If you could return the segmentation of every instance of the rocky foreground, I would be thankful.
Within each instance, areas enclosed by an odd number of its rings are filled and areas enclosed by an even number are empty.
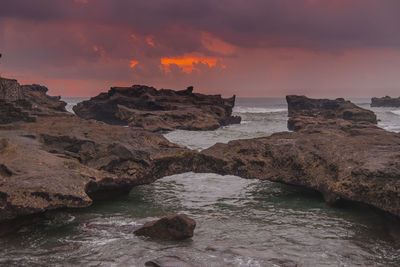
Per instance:
[[[389,96],[384,96],[386,97],[377,98],[375,97],[371,99],[371,107],[400,107],[400,97],[396,98],[393,98]]]
[[[0,105],[2,112],[10,112],[16,116],[0,124],[0,222],[23,216],[60,208],[74,208],[90,206],[93,200],[99,197],[108,197],[114,193],[129,192],[133,186],[152,182],[159,178],[173,174],[190,171],[192,165],[188,160],[192,159],[195,152],[169,142],[161,135],[125,127],[107,125],[101,122],[84,120],[65,112],[60,111],[54,107],[58,100],[47,97],[43,91],[38,99],[47,99],[51,103],[37,103],[27,99],[25,94],[4,98]],[[6,91],[9,96],[24,89],[15,81],[9,82],[2,79],[0,91]],[[20,106],[20,102],[30,103],[32,105]],[[10,118],[7,114],[2,113],[2,118]]]
[[[113,87],[106,93],[102,93],[95,97],[80,103],[73,108],[74,112],[80,117],[87,119],[93,119],[115,125],[128,125],[131,127],[138,128],[154,132],[159,131],[168,131],[176,129],[191,130],[213,130],[228,124],[240,123],[241,118],[236,116],[232,116],[232,112],[235,102],[235,96],[226,100],[219,95],[208,95],[193,93],[193,87],[189,87],[185,90],[180,91],[176,91],[165,89],[158,90],[152,87],[137,85],[131,87]]]
[[[1,116],[0,127],[0,222],[9,221],[16,218],[61,208],[79,208],[89,206],[96,199],[129,192],[134,186],[153,182],[165,176],[189,171],[231,174],[250,179],[262,179],[289,184],[304,186],[321,192],[328,203],[335,203],[341,200],[348,200],[367,204],[400,217],[400,134],[386,131],[376,126],[376,118],[374,114],[343,100],[324,101],[292,96],[288,98],[290,120],[297,121],[295,132],[281,132],[268,137],[232,141],[227,144],[217,144],[199,153],[169,142],[161,135],[136,128],[109,125],[99,121],[82,119],[64,111],[65,103],[56,98],[47,96],[45,90],[37,90],[37,86],[21,86],[14,80],[0,79],[0,112]],[[192,92],[179,92],[184,95]]]

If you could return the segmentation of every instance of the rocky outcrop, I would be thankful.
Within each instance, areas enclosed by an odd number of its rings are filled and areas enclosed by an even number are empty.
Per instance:
[[[204,158],[197,166],[197,172],[213,172],[225,175],[235,175],[246,178],[257,179],[262,179],[294,185],[304,186],[321,192],[328,203],[335,203],[341,200],[347,200],[364,203],[400,217],[400,134],[386,131],[369,122],[362,121],[358,122],[341,118],[333,119],[324,119],[319,116],[312,117],[311,109],[303,108],[308,110],[307,116],[308,122],[303,125],[300,131],[277,133],[267,137],[245,140],[232,141],[227,144],[217,144],[212,147],[201,152]],[[297,109],[293,110],[290,115],[294,116]]]
[[[19,121],[31,122],[36,120],[36,116],[51,116],[64,115],[66,103],[59,100],[59,97],[51,97],[46,94],[48,89],[46,87],[38,85],[25,85],[21,86],[16,80],[3,78],[0,77],[0,124],[4,124]]]
[[[20,86],[16,81],[0,78],[2,97],[0,104],[0,222],[59,208],[89,207],[94,199],[110,195],[114,192],[129,192],[133,186],[152,182],[161,177],[190,170],[195,152],[169,142],[160,135],[136,129],[108,125],[101,122],[84,120],[64,111],[65,103],[46,95],[47,88],[36,85],[30,86]]]
[[[95,198],[111,196],[114,192],[119,194],[129,192],[133,186],[152,182],[159,178],[169,175],[190,171],[195,152],[169,142],[160,135],[124,127],[112,126],[100,122],[83,120],[76,117],[67,116],[63,117],[38,117],[36,123],[25,123],[13,124],[0,128],[0,221],[7,220],[22,216],[59,208],[88,207]]]
[[[304,96],[289,95],[286,98],[288,105],[288,114],[289,118],[288,123],[288,129],[291,130],[297,131],[303,128],[310,123],[328,123],[333,120],[337,119],[341,119],[353,122],[370,123],[377,124],[377,120],[376,115],[372,111],[361,108],[349,101],[345,101],[342,97],[334,100],[324,99],[311,99]]]
[[[212,130],[224,125],[236,123],[240,123],[241,117],[231,116],[235,101],[235,96],[226,100],[219,95],[208,95],[193,93],[193,87],[180,91],[176,91],[165,89],[158,90],[152,87],[137,85],[130,87],[113,87],[107,93],[103,93],[86,101],[80,103],[73,108],[74,112],[79,116],[85,119],[93,119],[116,125],[128,125],[132,127],[139,128],[154,132],[156,131],[180,129],[191,130]]]
[[[389,96],[384,96],[386,97],[377,98],[375,97],[371,99],[371,107],[400,107],[400,97],[396,98],[393,98]]]
[[[194,230],[196,226],[196,222],[194,220],[183,214],[175,214],[173,215],[165,216],[158,220],[152,221],[145,224],[140,228],[134,231],[134,234],[140,236],[144,236],[156,239],[169,240],[181,240],[193,237]]]

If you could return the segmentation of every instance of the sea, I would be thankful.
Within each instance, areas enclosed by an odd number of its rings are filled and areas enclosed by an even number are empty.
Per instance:
[[[56,211],[47,219],[22,228],[16,233],[0,239],[0,265],[5,266],[144,266],[145,262],[165,256],[174,256],[194,266],[400,266],[400,248],[388,229],[388,219],[380,212],[369,208],[349,205],[342,207],[333,207],[326,204],[320,194],[303,188],[265,181],[247,179],[226,175],[185,173],[162,178],[152,184],[135,187],[129,195],[95,202],[91,207],[84,209]],[[231,140],[268,136],[276,132],[287,131],[287,104],[284,98],[237,98],[234,114],[242,117],[241,124],[226,126],[214,131],[187,131],[179,130],[163,134],[170,141],[200,151],[218,142],[226,143]],[[127,229],[171,213],[185,213],[197,221],[194,238],[181,242],[148,240],[134,235]],[[377,114],[379,126],[389,131],[400,132],[400,108],[370,108],[370,99],[348,99],[364,108],[371,109]],[[68,111],[84,98],[65,98]]]

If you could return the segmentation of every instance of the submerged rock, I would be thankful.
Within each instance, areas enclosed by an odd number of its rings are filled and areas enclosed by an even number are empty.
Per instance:
[[[183,214],[176,214],[163,217],[161,219],[145,223],[140,229],[134,231],[134,234],[140,236],[144,236],[156,239],[169,240],[181,240],[193,237],[194,230],[196,226],[196,222],[194,220]]]
[[[208,95],[193,93],[193,87],[180,91],[175,91],[167,89],[158,90],[152,87],[140,85],[135,85],[131,87],[112,87],[107,93],[103,93],[86,101],[79,103],[73,109],[76,114],[85,119],[93,119],[116,125],[126,125],[151,131],[156,131],[180,129],[189,130],[213,130],[221,126],[236,123],[240,123],[241,118],[236,116],[231,116],[235,101],[235,95],[231,98],[225,99],[218,95]]]
[[[375,97],[371,99],[371,107],[400,107],[400,97],[396,98],[393,98],[389,96],[384,96],[386,97],[377,98]]]
[[[304,96],[290,95],[286,97],[288,105],[288,114],[289,118],[288,123],[288,129],[297,131],[312,123],[328,123],[332,121],[330,120],[341,119],[353,122],[357,122],[364,123],[362,122],[377,124],[377,120],[376,115],[372,111],[364,109],[342,98],[338,98],[334,100],[324,99],[311,99]]]

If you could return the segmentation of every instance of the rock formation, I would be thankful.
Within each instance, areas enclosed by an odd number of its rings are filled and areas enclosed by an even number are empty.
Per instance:
[[[400,97],[396,98],[393,98],[389,96],[384,96],[386,97],[377,98],[375,97],[371,99],[371,107],[400,107]]]
[[[86,101],[80,103],[73,108],[74,112],[79,116],[85,119],[93,119],[116,125],[128,125],[132,127],[144,129],[150,131],[156,131],[180,129],[191,130],[212,130],[224,125],[236,123],[240,123],[241,117],[231,116],[235,101],[235,96],[226,100],[219,95],[208,95],[193,93],[193,87],[180,91],[176,91],[165,89],[158,90],[152,87],[137,85],[130,87],[113,87],[107,93],[103,93]]]
[[[289,95],[286,98],[288,105],[288,117],[289,115],[288,126],[289,130],[294,130],[296,131],[302,129],[306,125],[310,123],[326,123],[333,119],[334,120],[339,118],[353,122],[364,122],[376,124],[377,120],[376,115],[372,111],[361,108],[349,101],[345,101],[342,97],[334,100],[324,99],[311,99],[304,96]]]
[[[9,123],[19,121],[31,122],[36,120],[36,116],[52,116],[65,115],[66,111],[65,109],[66,103],[59,100],[59,97],[52,97],[47,95],[47,88],[39,85],[25,85],[21,86],[17,81],[12,79],[0,78],[0,124]]]
[[[10,82],[11,87],[1,87],[6,91],[6,95],[10,95],[6,90],[25,90],[24,98],[10,101],[4,99],[0,100],[0,112],[4,113],[0,127],[0,222],[23,216],[60,208],[88,207],[98,197],[109,196],[114,192],[129,192],[133,186],[152,182],[161,177],[191,170],[191,162],[195,152],[169,142],[160,135],[136,129],[108,125],[101,122],[84,120],[62,111],[60,101],[48,98],[40,91],[24,89],[14,82]],[[25,105],[19,106],[20,102]]]
[[[160,219],[146,223],[140,228],[134,231],[134,234],[140,236],[144,236],[156,239],[169,240],[181,240],[193,237],[194,230],[196,226],[196,222],[194,220],[183,214],[176,214],[172,215],[166,216]]]
[[[197,167],[197,172],[212,172],[227,175],[235,175],[246,178],[262,179],[289,184],[304,186],[321,192],[328,203],[335,203],[340,200],[347,200],[364,203],[400,217],[400,134],[386,131],[369,122],[362,121],[358,122],[341,118],[324,119],[319,116],[312,117],[312,113],[308,113],[308,123],[303,124],[300,132],[285,132],[277,133],[267,137],[245,140],[232,141],[227,144],[217,144],[212,147],[201,152],[204,157]],[[308,108],[309,100],[304,98],[304,106]],[[296,116],[292,106],[288,104],[292,109],[291,116]],[[289,97],[289,102],[294,97]]]

